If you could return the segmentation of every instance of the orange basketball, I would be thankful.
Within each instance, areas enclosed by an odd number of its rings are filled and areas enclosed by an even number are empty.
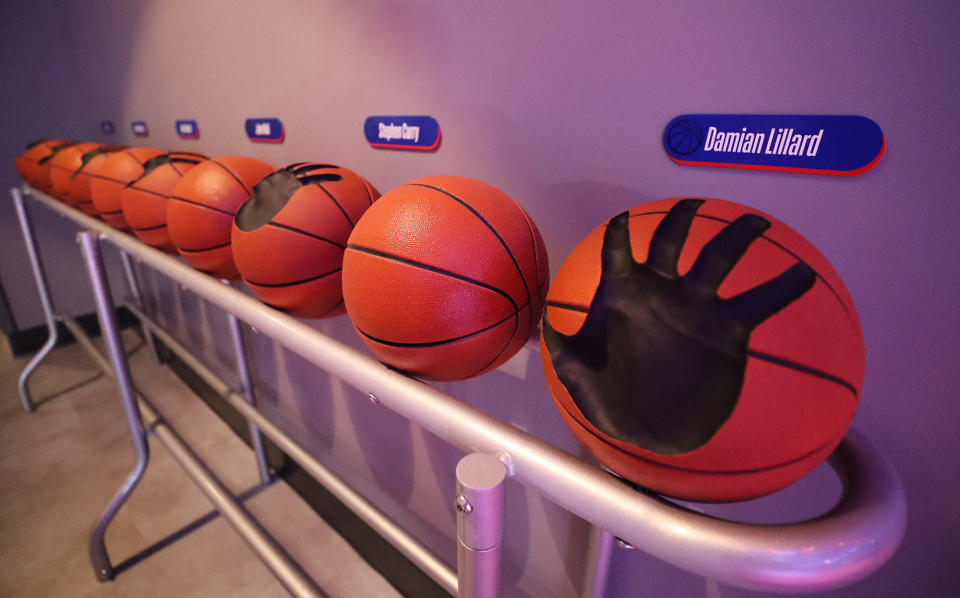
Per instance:
[[[72,206],[76,204],[70,194],[73,174],[83,165],[83,155],[102,146],[102,144],[89,142],[85,142],[67,146],[50,157],[49,161],[50,183],[50,193],[57,198]]]
[[[377,190],[363,178],[350,170],[331,165],[312,163],[296,163],[269,175],[255,185],[253,195],[238,210],[232,229],[231,242],[234,260],[243,280],[264,303],[300,317],[311,318],[327,317],[344,313],[341,288],[341,274],[343,255],[347,240],[357,221],[379,196]]]
[[[40,167],[40,162],[52,154],[55,148],[71,143],[64,140],[42,140],[27,145],[25,152],[17,156],[15,160],[16,168],[21,177],[33,187],[38,188],[38,182],[41,178]]]
[[[126,186],[141,176],[144,171],[144,165],[149,159],[165,153],[160,150],[150,148],[136,147],[114,152],[106,157],[95,171],[90,172],[90,195],[96,213],[108,224],[119,229],[130,229],[123,215],[121,205],[121,195]]]
[[[275,170],[269,163],[255,158],[240,156],[223,156],[208,160],[192,169],[174,186],[167,208],[167,224],[170,236],[179,253],[195,268],[220,278],[232,279],[239,276],[232,254],[230,243],[232,223],[237,211],[244,202],[253,195],[253,187],[261,179]]]
[[[35,170],[34,187],[49,195],[53,195],[52,181],[51,176],[51,162],[56,155],[74,145],[76,142],[66,142],[66,143],[52,147],[49,153],[38,161],[37,166]]]
[[[725,501],[749,499],[778,490],[811,471],[829,455],[845,435],[857,406],[864,373],[864,346],[856,309],[841,279],[818,249],[784,223],[746,206],[717,199],[666,199],[637,206],[597,228],[579,243],[562,264],[549,290],[541,340],[541,354],[548,385],[560,414],[580,442],[602,463],[618,474],[659,493],[696,501]]]
[[[125,148],[122,146],[104,145],[84,154],[81,158],[81,165],[71,176],[68,195],[73,206],[92,216],[96,216],[97,212],[91,196],[91,183],[94,175],[110,155]]]
[[[166,218],[168,199],[174,187],[187,172],[208,158],[199,154],[172,152],[151,157],[144,165],[142,174],[120,192],[120,201],[123,218],[138,238],[149,245],[174,254],[176,250],[168,232]]]
[[[350,235],[343,265],[343,294],[348,315],[361,337],[382,362],[426,379],[445,380],[465,379],[496,368],[517,352],[537,329],[549,275],[546,252],[539,232],[524,210],[504,192],[477,180],[454,176],[432,176],[413,181],[388,192],[369,208]]]

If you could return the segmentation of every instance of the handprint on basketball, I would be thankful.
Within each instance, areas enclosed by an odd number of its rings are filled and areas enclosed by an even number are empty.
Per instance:
[[[686,453],[704,445],[728,419],[737,404],[744,378],[750,331],[808,291],[817,279],[813,269],[799,261],[774,278],[725,300],[716,291],[750,246],[771,224],[762,216],[746,213],[729,224],[704,246],[690,270],[681,277],[676,266],[692,222],[703,201],[688,199],[677,202],[652,234],[647,262],[637,263],[632,256],[628,211],[609,221],[602,241],[600,281],[580,330],[571,335],[560,334],[545,316],[542,336],[558,378],[586,419],[610,437],[664,455]]]

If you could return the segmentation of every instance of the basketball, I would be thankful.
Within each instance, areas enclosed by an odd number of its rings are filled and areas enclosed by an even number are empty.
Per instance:
[[[341,286],[342,261],[348,238],[358,220],[380,195],[364,178],[349,170],[331,165],[312,163],[297,163],[268,175],[254,186],[254,193],[238,210],[232,227],[231,242],[234,261],[244,282],[264,303],[299,317],[320,318],[344,313]]]
[[[81,165],[71,176],[68,194],[72,205],[90,216],[98,216],[91,195],[91,185],[94,175],[110,155],[126,148],[122,146],[104,145],[81,155]]]
[[[167,206],[167,225],[170,236],[179,253],[194,267],[219,278],[230,279],[238,278],[239,274],[234,263],[230,243],[233,220],[239,207],[253,195],[253,187],[261,179],[275,170],[273,166],[259,159],[241,156],[224,156],[208,160],[190,170],[174,187]]]
[[[138,238],[146,244],[174,254],[176,250],[168,232],[166,216],[168,200],[175,185],[193,167],[207,159],[203,155],[178,152],[172,152],[152,157],[144,163],[142,174],[121,191],[120,200],[123,219]]]
[[[69,144],[69,142],[62,140],[42,140],[27,145],[26,151],[15,158],[15,163],[17,171],[24,180],[34,187],[38,187],[37,181],[41,179],[40,170],[40,161],[52,154],[55,148]]]
[[[61,145],[52,146],[49,153],[38,161],[35,171],[35,178],[31,183],[36,188],[49,195],[53,194],[51,174],[51,162],[56,155],[66,149],[74,145],[74,142],[67,142]]]
[[[343,262],[343,292],[346,310],[355,328],[372,352],[384,363],[421,378],[437,380],[462,380],[496,368],[516,353],[537,328],[549,275],[546,252],[540,233],[524,210],[505,193],[481,181],[455,176],[432,176],[409,182],[385,194],[367,210],[350,235]]]
[[[655,492],[682,499],[709,502],[744,500],[777,491],[808,473],[827,457],[846,434],[857,405],[864,375],[864,345],[855,307],[839,276],[812,244],[782,222],[743,205],[715,199],[668,199],[637,206],[591,232],[570,252],[549,289],[541,339],[541,355],[548,385],[561,416],[581,443],[608,469]]]
[[[165,153],[163,151],[151,148],[137,147],[114,152],[106,157],[95,171],[90,172],[90,197],[96,212],[107,224],[123,230],[130,229],[123,216],[121,205],[121,195],[125,187],[143,174],[145,163],[152,158]]]
[[[49,159],[50,187],[50,193],[57,198],[72,206],[76,205],[70,194],[73,174],[83,166],[83,155],[102,146],[98,143],[85,142],[67,146],[53,154]]]

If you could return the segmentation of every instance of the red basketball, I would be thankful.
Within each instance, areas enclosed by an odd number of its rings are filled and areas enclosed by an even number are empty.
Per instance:
[[[326,317],[344,313],[341,286],[341,273],[344,250],[349,236],[358,220],[380,195],[364,178],[349,170],[331,165],[311,163],[296,163],[269,175],[255,185],[253,196],[238,210],[232,229],[231,242],[234,261],[244,281],[263,302],[299,317],[312,318]]]
[[[814,246],[782,222],[750,208],[728,201],[668,199],[641,205],[595,229],[566,258],[549,290],[540,351],[547,381],[557,407],[574,434],[599,461],[618,474],[655,491],[687,500],[726,501],[752,498],[778,490],[809,472],[827,457],[845,435],[857,406],[864,373],[864,346],[855,307],[839,276]]]
[[[56,155],[76,144],[73,142],[67,142],[61,145],[57,145],[52,147],[50,152],[39,160],[35,169],[34,179],[30,182],[35,188],[49,195],[53,195],[53,190],[51,174],[51,162]]]
[[[83,154],[80,167],[71,175],[68,194],[70,203],[88,215],[97,216],[97,211],[93,203],[91,192],[91,184],[95,174],[110,155],[124,149],[124,146],[104,145]]]
[[[55,148],[71,143],[64,140],[42,140],[28,145],[25,152],[17,156],[15,160],[16,168],[21,177],[33,187],[38,188],[38,182],[41,178],[41,171],[40,161],[52,155]]]
[[[168,199],[175,186],[187,172],[208,158],[199,154],[173,152],[152,157],[144,164],[142,174],[121,191],[120,200],[123,218],[138,238],[146,244],[174,254],[176,250],[168,232],[166,216]]]
[[[67,146],[57,152],[49,159],[50,185],[50,193],[57,198],[72,206],[76,203],[70,195],[73,174],[83,165],[83,155],[102,146],[102,144],[86,142]]]
[[[230,243],[233,218],[241,205],[253,195],[253,187],[261,179],[275,170],[269,163],[254,158],[241,156],[223,156],[206,161],[192,169],[175,185],[167,207],[167,223],[170,236],[179,253],[197,269],[220,278],[232,279],[240,276],[233,261]]]
[[[549,275],[546,252],[538,230],[523,209],[504,192],[477,180],[454,176],[433,176],[412,181],[389,192],[368,209],[349,238],[343,266],[343,294],[348,315],[360,336],[382,362],[426,379],[443,380],[466,379],[500,366],[523,346],[539,322]]]
[[[119,229],[129,229],[121,209],[121,195],[126,186],[141,176],[144,171],[144,164],[150,159],[165,153],[160,150],[149,148],[129,148],[109,154],[96,169],[90,173],[90,195],[96,213],[108,224]]]

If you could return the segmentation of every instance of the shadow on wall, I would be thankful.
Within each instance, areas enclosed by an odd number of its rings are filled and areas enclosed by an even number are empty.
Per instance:
[[[23,152],[26,144],[42,138],[61,138],[98,141],[106,140],[100,130],[100,122],[105,119],[117,120],[122,113],[131,62],[131,50],[144,23],[144,4],[113,0],[95,3],[78,2],[56,3],[14,0],[4,2],[0,30],[0,77],[4,82],[0,95],[3,135],[0,139],[0,181],[4,190],[21,182],[14,168],[14,157]],[[6,257],[0,263],[0,273],[17,327],[22,329],[41,324],[43,320],[23,242],[10,201],[0,201],[0,253]],[[71,234],[40,234],[41,252],[48,269],[52,298],[58,310],[75,313],[92,312],[92,298],[86,293],[76,293],[76,288],[85,288],[88,284]],[[43,209],[32,211],[34,228],[39,231],[63,229],[60,218]]]

